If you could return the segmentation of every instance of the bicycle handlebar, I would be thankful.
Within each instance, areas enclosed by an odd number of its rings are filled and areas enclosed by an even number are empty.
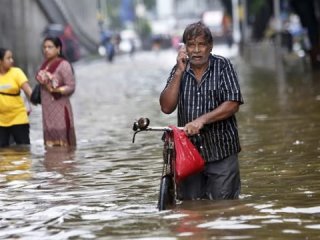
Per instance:
[[[169,127],[148,127],[145,129],[140,129],[137,131],[171,131],[173,130]]]
[[[135,135],[140,132],[143,131],[160,131],[165,132],[165,131],[169,132],[173,130],[169,127],[149,127],[150,120],[147,118],[140,118],[138,121],[134,122],[133,127],[133,129],[134,133],[132,142],[134,143],[135,139]],[[183,127],[178,127],[178,129],[183,129]]]

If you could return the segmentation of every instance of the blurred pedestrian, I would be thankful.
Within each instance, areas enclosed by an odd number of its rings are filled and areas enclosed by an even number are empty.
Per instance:
[[[130,47],[129,55],[132,59],[136,51],[136,47],[135,44],[134,39],[131,38],[129,39]]]
[[[223,34],[226,40],[228,47],[231,48],[233,44],[232,26],[232,20],[230,16],[227,12],[225,12],[222,19]]]
[[[117,37],[116,39],[114,35],[112,32],[106,31],[102,31],[101,34],[100,39],[101,37],[100,41],[101,47],[102,45],[105,49],[105,52],[106,60],[111,63],[114,59],[116,49],[115,46],[115,42],[119,40]]]
[[[46,37],[43,42],[43,52],[45,59],[36,75],[36,79],[41,85],[41,96],[42,114],[44,137],[44,144],[47,146],[76,146],[76,139],[72,108],[70,98],[75,90],[75,77],[72,65],[62,56],[62,41],[57,37]]]
[[[30,144],[29,129],[29,124],[28,113],[22,97],[20,94],[21,88],[29,100],[30,98],[32,90],[28,82],[28,79],[21,69],[13,66],[14,61],[13,58],[13,53],[8,49],[0,48],[0,147],[6,147],[10,145],[12,141],[18,144]]]
[[[73,30],[70,24],[67,24],[64,28],[63,34],[60,36],[59,37],[61,40],[64,46],[63,53],[66,59],[71,62],[75,62],[79,60],[80,58],[80,52],[79,43],[77,38],[73,31]]]
[[[178,106],[178,126],[184,127],[186,133],[196,145],[206,162],[205,168],[203,172],[189,177],[178,185],[178,196],[181,200],[206,199],[235,199],[239,197],[240,189],[240,174],[238,160],[238,152],[240,152],[240,145],[235,114],[243,102],[237,75],[230,61],[221,56],[211,54],[213,46],[213,38],[209,28],[200,22],[196,22],[187,26],[183,34],[183,42],[185,45],[179,50],[176,63],[172,70],[165,87],[160,97],[160,103],[162,111],[167,114],[172,113]]]

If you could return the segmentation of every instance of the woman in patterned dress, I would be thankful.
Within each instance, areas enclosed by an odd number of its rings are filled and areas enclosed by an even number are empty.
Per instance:
[[[72,66],[62,55],[62,43],[60,39],[56,37],[46,37],[43,42],[43,52],[45,59],[36,76],[36,80],[41,84],[41,94],[42,116],[43,120],[44,142],[45,146],[76,146],[76,139],[73,116],[70,98],[75,90],[75,78]]]

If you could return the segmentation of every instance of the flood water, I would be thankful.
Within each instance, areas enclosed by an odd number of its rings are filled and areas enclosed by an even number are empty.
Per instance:
[[[132,122],[142,116],[149,117],[153,126],[165,126],[176,123],[176,114],[165,115],[160,112],[158,98],[176,56],[172,50],[156,53],[137,53],[132,60],[125,56],[116,58],[114,63],[109,64],[102,60],[83,61],[76,64],[77,90],[72,98],[78,145],[76,149],[56,148],[44,149],[42,137],[41,107],[34,107],[31,116],[31,147],[12,147],[0,150],[0,239],[166,239],[191,239],[195,240],[210,239],[317,239],[320,235],[320,75],[294,67],[284,73],[252,68],[243,60],[236,58],[232,60],[238,72],[245,102],[237,115],[242,147],[240,158],[242,192],[240,200],[183,202],[171,210],[160,212],[156,209],[162,163],[161,133],[139,133],[136,137],[136,142],[132,144]]]

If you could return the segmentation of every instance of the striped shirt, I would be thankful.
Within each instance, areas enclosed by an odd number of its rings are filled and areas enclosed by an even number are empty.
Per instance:
[[[236,101],[243,105],[243,99],[241,93],[237,75],[230,60],[220,56],[214,55],[209,56],[209,65],[199,84],[197,82],[194,74],[189,64],[182,78],[181,83],[178,104],[178,126],[183,126],[202,115],[212,111],[225,101]],[[236,117],[233,115],[227,119],[206,125],[197,136],[193,137],[193,141],[197,146],[205,160],[209,162],[220,160],[241,151],[239,140]],[[167,85],[169,84],[175,71],[175,66],[171,72]]]

